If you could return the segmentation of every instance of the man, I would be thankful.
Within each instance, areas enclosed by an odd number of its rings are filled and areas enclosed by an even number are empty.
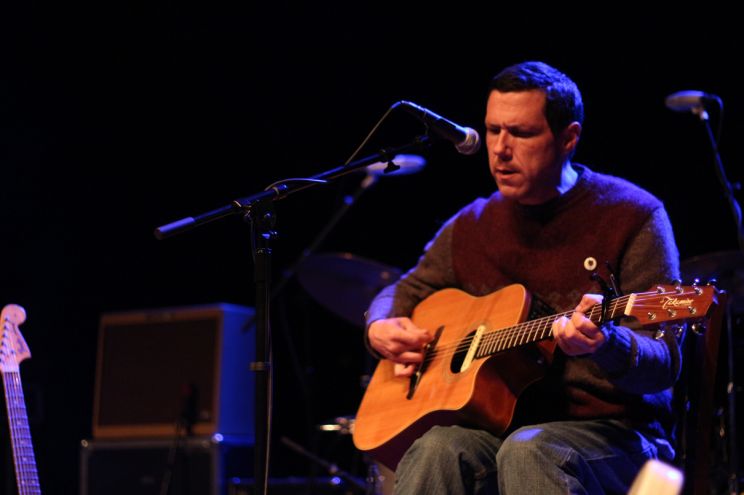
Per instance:
[[[436,426],[419,438],[402,457],[396,472],[396,493],[497,493],[506,494],[625,493],[643,463],[653,457],[671,461],[671,390],[680,369],[680,349],[674,335],[647,328],[628,328],[629,323],[606,322],[598,327],[583,314],[599,300],[597,284],[590,276],[594,270],[607,279],[611,267],[623,293],[640,292],[678,277],[678,254],[668,217],[659,199],[624,180],[598,173],[571,161],[582,131],[583,105],[578,88],[566,75],[542,62],[526,62],[503,69],[491,82],[485,120],[488,161],[499,190],[487,199],[477,199],[452,217],[433,238],[417,265],[398,282],[380,292],[368,312],[368,344],[374,355],[394,361],[397,376],[410,376],[422,360],[424,346],[433,339],[434,328],[417,328],[408,317],[419,302],[441,288],[454,287],[480,297],[514,283],[524,284],[536,300],[558,312],[575,309],[570,318],[560,317],[551,326],[557,349],[546,379],[524,393],[509,429],[500,436],[465,426]]]

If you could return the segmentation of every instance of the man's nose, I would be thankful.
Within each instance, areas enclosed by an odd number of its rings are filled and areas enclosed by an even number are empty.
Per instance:
[[[491,152],[493,153],[501,158],[503,158],[511,156],[511,151],[510,140],[507,132],[502,132],[497,135],[493,139]]]

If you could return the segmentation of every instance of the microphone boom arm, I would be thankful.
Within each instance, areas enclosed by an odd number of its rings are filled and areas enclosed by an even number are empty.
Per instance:
[[[396,155],[425,150],[430,144],[430,139],[426,136],[419,136],[409,143],[395,148],[387,149],[382,149],[378,152],[341,166],[336,167],[308,178],[300,179],[286,179],[276,182],[266,190],[253,195],[233,200],[229,204],[195,216],[185,217],[158,227],[154,231],[154,236],[159,240],[174,236],[210,222],[235,214],[248,214],[253,207],[258,204],[278,200],[305,189],[332,181],[377,162],[391,162]]]

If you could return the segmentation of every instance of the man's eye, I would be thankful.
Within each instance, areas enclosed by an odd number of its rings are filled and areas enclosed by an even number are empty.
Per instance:
[[[525,130],[511,130],[510,132],[513,136],[523,138],[531,137],[534,134],[530,132]]]

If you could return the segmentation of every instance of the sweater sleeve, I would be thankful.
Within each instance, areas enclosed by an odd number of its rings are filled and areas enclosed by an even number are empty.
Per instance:
[[[416,265],[395,283],[384,288],[374,299],[365,315],[366,325],[364,340],[367,348],[375,357],[381,357],[370,347],[367,332],[370,324],[376,320],[391,317],[409,316],[418,303],[437,290],[446,287],[456,286],[456,282],[452,262],[452,234],[455,217],[451,217],[442,227],[435,236],[426,246],[423,254]]]
[[[624,391],[637,394],[654,393],[667,389],[674,384],[681,368],[681,354],[678,340],[672,331],[657,332],[657,328],[641,328],[631,320],[620,324],[609,323],[602,328],[607,342],[592,355],[592,359],[605,371],[611,382]],[[651,215],[637,235],[631,240],[623,259],[620,272],[623,291],[627,293],[645,291],[657,284],[666,283],[679,276],[679,256],[668,217],[663,207],[658,207]]]

